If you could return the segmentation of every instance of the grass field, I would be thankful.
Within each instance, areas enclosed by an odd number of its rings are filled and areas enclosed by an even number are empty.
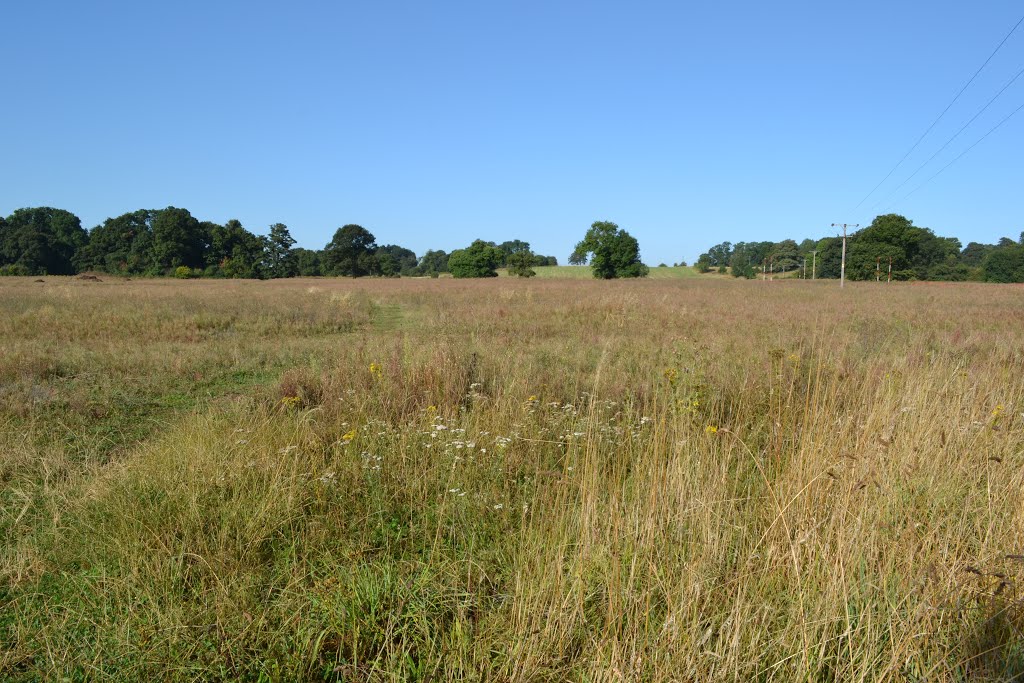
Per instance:
[[[223,281],[0,278],[0,680],[36,680],[939,681],[1012,681],[1024,678],[1024,371],[1024,289],[1017,286],[852,283],[669,278],[624,282],[545,278],[532,279]]]

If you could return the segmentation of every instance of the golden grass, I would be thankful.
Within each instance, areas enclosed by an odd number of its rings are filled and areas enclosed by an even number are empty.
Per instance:
[[[1020,582],[1024,571],[1024,415],[1024,301],[1019,287],[929,284],[897,285],[691,280],[596,282],[592,280],[171,282],[46,280],[0,280],[0,447],[6,455],[0,474],[0,679],[436,680],[1009,681],[1024,676]]]

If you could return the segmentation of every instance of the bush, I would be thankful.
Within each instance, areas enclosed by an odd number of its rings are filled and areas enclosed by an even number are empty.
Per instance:
[[[174,270],[173,275],[175,278],[184,279],[188,279],[193,277],[193,273],[192,269],[186,266],[179,266]]]
[[[0,276],[27,276],[31,274],[28,268],[22,264],[17,263],[0,266]]]

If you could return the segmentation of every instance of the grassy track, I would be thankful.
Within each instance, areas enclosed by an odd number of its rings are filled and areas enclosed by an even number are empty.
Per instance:
[[[701,277],[597,282],[587,278],[459,280],[118,281],[0,278],[0,680],[391,680],[1012,681],[1023,677],[1024,514],[1024,300],[1019,287],[969,284],[765,283]]]

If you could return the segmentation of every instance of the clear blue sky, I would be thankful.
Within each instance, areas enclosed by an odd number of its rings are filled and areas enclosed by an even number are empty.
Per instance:
[[[320,248],[343,223],[360,223],[384,243],[451,250],[476,239],[527,239],[536,251],[565,258],[593,220],[614,220],[638,238],[645,263],[691,260],[714,243],[826,236],[833,221],[866,222],[888,208],[942,234],[986,243],[1024,231],[1024,111],[908,200],[868,210],[931,154],[1024,65],[1023,25],[909,160],[856,212],[853,207],[899,159],[1024,13],[1018,2],[670,2],[163,2],[34,2],[5,3],[0,48],[0,213],[42,204],[69,209],[89,228],[109,217],[140,208],[184,207],[203,220],[239,219],[255,233],[285,222],[302,247]],[[1024,76],[942,154],[896,195],[897,201],[1024,101]]]

